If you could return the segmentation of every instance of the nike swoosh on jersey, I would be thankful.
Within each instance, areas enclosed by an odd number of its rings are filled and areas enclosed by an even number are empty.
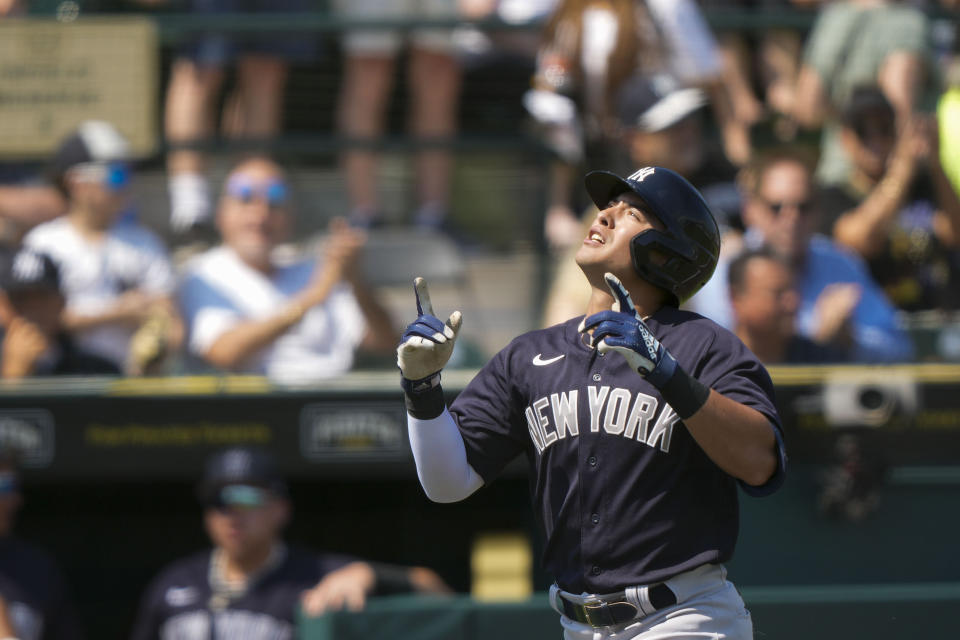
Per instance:
[[[565,357],[565,353],[545,360],[541,358],[542,354],[538,354],[533,358],[532,363],[536,366],[546,366],[556,362]]]

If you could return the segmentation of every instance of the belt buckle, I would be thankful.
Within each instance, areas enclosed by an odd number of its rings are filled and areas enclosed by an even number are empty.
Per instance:
[[[616,624],[610,611],[607,602],[600,600],[582,604],[582,610],[588,624],[593,627],[604,627]],[[595,619],[594,616],[598,612],[602,612],[604,620]]]

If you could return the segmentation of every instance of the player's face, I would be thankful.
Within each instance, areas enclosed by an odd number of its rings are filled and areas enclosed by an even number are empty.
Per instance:
[[[793,334],[795,318],[798,306],[798,296],[789,270],[778,262],[765,258],[755,258],[748,263],[744,276],[744,284],[742,290],[732,296],[732,305],[738,323],[758,335],[762,335],[786,340]]]
[[[224,243],[232,248],[246,261],[254,265],[269,264],[269,255],[277,245],[288,237],[291,222],[288,207],[288,188],[278,167],[266,160],[256,160],[241,165],[228,177],[218,212],[218,224]]]
[[[630,242],[637,234],[650,229],[663,229],[663,225],[655,218],[644,213],[641,199],[633,193],[625,193],[610,202],[606,208],[600,210],[576,254],[576,261],[590,280],[594,276],[598,276],[602,279],[603,273],[610,271],[626,283],[635,281],[638,277],[633,267],[630,250]]]
[[[813,197],[810,175],[802,164],[791,161],[781,161],[766,169],[761,179],[758,192],[748,198],[744,212],[747,225],[759,230],[771,248],[789,261],[802,260],[816,225],[816,204]]]
[[[205,512],[205,522],[208,533],[214,545],[224,550],[230,557],[241,560],[264,553],[277,541],[289,515],[289,506],[285,500],[271,495],[259,505],[229,506],[208,507]]]

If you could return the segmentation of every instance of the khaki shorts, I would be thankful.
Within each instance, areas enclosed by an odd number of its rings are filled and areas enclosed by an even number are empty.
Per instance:
[[[341,39],[346,52],[354,54],[391,55],[396,53],[404,43],[405,32],[409,34],[409,40],[415,47],[440,52],[453,52],[453,31],[449,29],[414,29],[407,32],[379,28],[368,30],[346,30]],[[333,9],[340,17],[361,19],[382,20],[400,19],[404,20],[420,18],[429,19],[453,19],[459,16],[456,0],[333,0]]]

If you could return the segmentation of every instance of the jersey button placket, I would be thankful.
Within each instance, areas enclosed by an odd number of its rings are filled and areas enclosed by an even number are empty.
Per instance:
[[[600,518],[599,514],[595,513],[594,512],[591,516],[590,520],[593,525],[598,525],[600,522]]]

